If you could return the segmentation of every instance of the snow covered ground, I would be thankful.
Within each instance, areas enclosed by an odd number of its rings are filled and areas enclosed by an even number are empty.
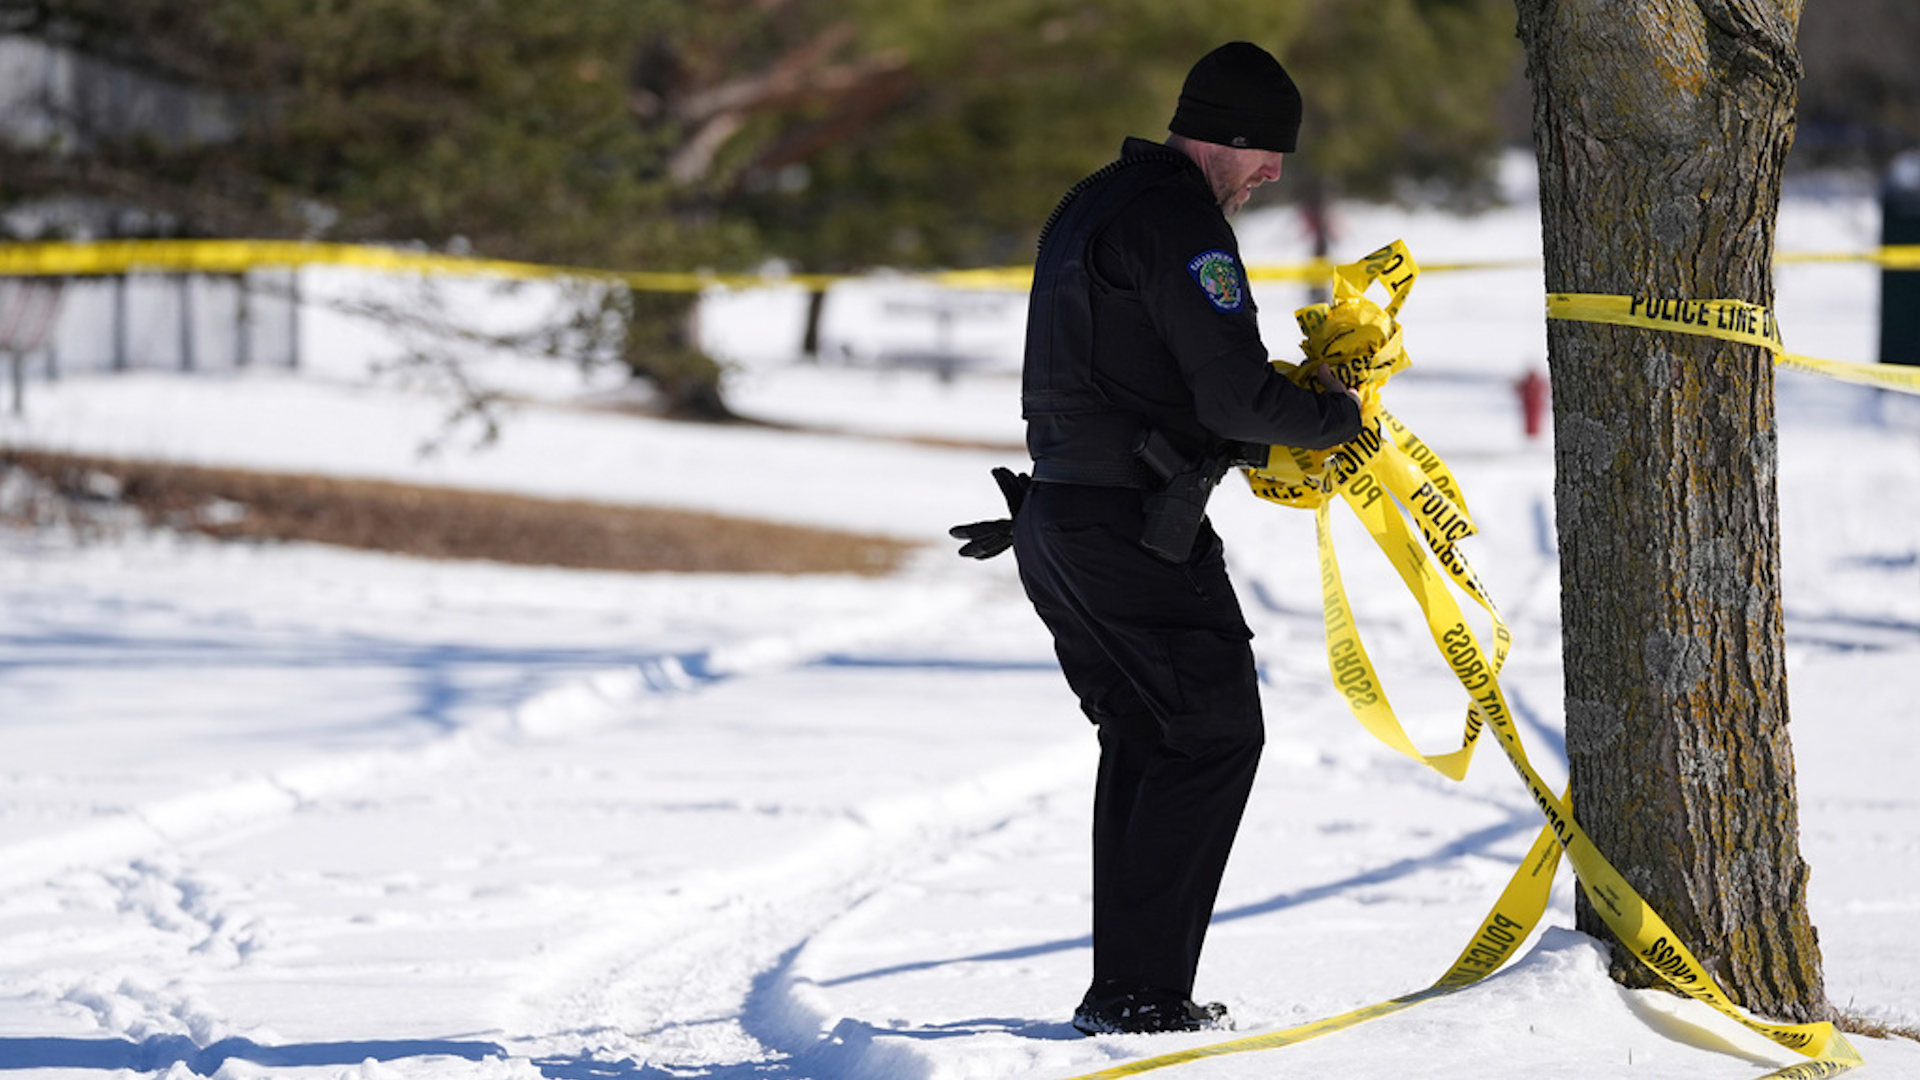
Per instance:
[[[305,375],[85,377],[28,386],[26,416],[0,420],[0,441],[62,449],[708,509],[919,538],[928,550],[892,578],[620,575],[411,560],[298,545],[228,546],[160,533],[86,545],[57,535],[0,532],[0,1072],[30,1077],[591,1077],[834,1080],[1075,1076],[1220,1036],[1079,1038],[1065,1022],[1088,974],[1086,828],[1093,747],[1006,558],[981,565],[953,558],[944,527],[996,513],[990,465],[1017,462],[1017,301],[978,299],[943,344],[975,361],[953,380],[875,366],[889,352],[943,332],[911,285],[876,283],[835,296],[831,364],[793,365],[800,309],[792,292],[715,298],[704,332],[742,365],[733,398],[744,411],[817,429],[781,432],[681,426],[570,408],[552,388],[515,408],[499,446],[419,458],[445,403],[362,377],[365,341],[321,317],[308,322]],[[1348,718],[1324,673],[1310,518],[1249,499],[1231,480],[1214,501],[1263,663],[1270,745],[1208,946],[1199,993],[1230,1004],[1243,1032],[1286,1027],[1426,987],[1456,955],[1539,827],[1526,794],[1491,746],[1464,784],[1442,782],[1376,744]],[[1790,373],[1780,379],[1786,604],[1803,837],[1831,997],[1851,1014],[1920,1026],[1920,813],[1911,725],[1920,642],[1920,406]],[[1795,1059],[1688,1002],[1615,988],[1593,943],[1571,931],[1571,881],[1563,876],[1546,926],[1509,969],[1462,993],[1298,1046],[1177,1066],[1169,1079],[1546,1077],[1753,1078]],[[1403,313],[1416,366],[1388,388],[1388,403],[1456,467],[1483,531],[1467,547],[1517,635],[1504,681],[1548,780],[1563,778],[1550,448],[1522,436],[1513,378],[1543,363],[1539,272],[1428,274]],[[1418,741],[1436,749],[1458,736],[1459,698],[1389,568],[1342,522],[1343,565],[1368,643]],[[1871,269],[1842,265],[1783,268],[1778,308],[1790,346],[1816,356],[1871,360],[1876,290]],[[1427,263],[1537,252],[1530,208],[1467,221],[1354,207],[1344,217],[1347,257],[1402,236]],[[1791,203],[1781,241],[1790,250],[1860,249],[1872,241],[1870,205]],[[1241,227],[1254,261],[1300,254],[1290,217],[1254,214]],[[1872,1076],[1920,1076],[1920,1043],[1856,1039]],[[1261,288],[1271,344],[1290,347],[1293,289]]]

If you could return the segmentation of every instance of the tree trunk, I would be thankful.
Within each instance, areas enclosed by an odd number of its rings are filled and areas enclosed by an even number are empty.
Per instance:
[[[1549,324],[1562,594],[1567,737],[1576,817],[1605,854],[1740,1003],[1762,1014],[1796,1022],[1829,1017],[1815,932],[1807,915],[1790,742],[1780,592],[1773,361],[1763,349],[1668,332],[1560,321]],[[1774,228],[1800,73],[1793,41],[1803,0],[1516,0],[1533,83],[1547,290],[1682,299],[1739,299],[1771,307]],[[1577,925],[1612,944],[1614,977],[1631,986],[1659,983],[1618,943],[1582,897]]]

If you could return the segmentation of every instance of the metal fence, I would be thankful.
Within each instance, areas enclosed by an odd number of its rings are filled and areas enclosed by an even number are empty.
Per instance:
[[[83,373],[161,370],[182,372],[233,371],[255,367],[300,367],[300,287],[298,270],[255,270],[241,275],[143,274],[78,278],[0,278],[0,356],[8,365],[14,414],[23,412],[27,383]]]

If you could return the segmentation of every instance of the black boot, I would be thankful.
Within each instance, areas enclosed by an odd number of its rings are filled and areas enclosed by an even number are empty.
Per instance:
[[[1225,1005],[1218,1003],[1200,1004],[1171,992],[1148,987],[1125,988],[1104,985],[1089,990],[1073,1016],[1072,1025],[1083,1034],[1131,1034],[1234,1029]]]

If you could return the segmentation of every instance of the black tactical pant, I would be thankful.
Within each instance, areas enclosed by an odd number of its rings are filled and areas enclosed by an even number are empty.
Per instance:
[[[1087,717],[1098,725],[1101,752],[1093,819],[1094,986],[1156,987],[1190,997],[1208,922],[1256,770],[1265,736],[1248,629],[1225,570],[1221,544],[1204,522],[1189,559],[1179,565],[1162,560],[1140,546],[1141,491],[1036,482],[1015,521],[1015,549],[1025,590],[1052,634],[1061,666]]]

